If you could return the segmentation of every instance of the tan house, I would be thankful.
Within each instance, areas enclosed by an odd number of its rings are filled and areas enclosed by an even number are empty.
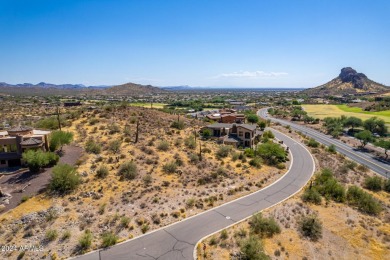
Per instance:
[[[48,136],[51,132],[49,131],[36,130],[30,127],[19,126],[5,131],[0,131],[0,168],[9,167],[20,166],[21,164],[22,153],[30,149],[35,149],[33,150],[41,149],[45,151],[49,150],[48,143]]]
[[[245,124],[238,124],[216,123],[207,126],[204,128],[211,130],[211,137],[218,140],[222,143],[227,145],[231,145],[237,147],[253,147],[258,141],[261,135],[261,131],[257,129],[257,125]]]

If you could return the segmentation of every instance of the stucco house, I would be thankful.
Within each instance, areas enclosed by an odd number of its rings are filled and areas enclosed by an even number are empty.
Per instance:
[[[205,127],[205,129],[209,129],[211,132],[211,138],[217,139],[220,142],[227,145],[231,145],[237,147],[252,147],[258,142],[262,132],[258,129],[256,125],[246,124],[241,124],[231,123],[233,124],[225,123],[215,123]]]
[[[34,149],[35,150],[40,149],[45,151],[49,151],[48,142],[48,136],[51,132],[49,131],[36,130],[30,127],[19,126],[5,131],[0,131],[0,168],[9,167],[20,166],[21,164],[22,153],[30,149]]]

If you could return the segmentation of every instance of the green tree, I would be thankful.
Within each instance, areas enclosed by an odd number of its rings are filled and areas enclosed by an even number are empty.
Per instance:
[[[384,149],[385,151],[386,159],[388,158],[388,154],[387,153],[389,149],[390,151],[390,140],[386,140],[382,139],[374,143],[375,145]]]
[[[307,115],[307,112],[302,109],[303,108],[299,106],[295,106],[291,113],[291,115],[292,117],[297,119],[300,120],[303,116]]]
[[[70,192],[77,188],[77,186],[81,183],[81,179],[80,175],[76,172],[76,170],[73,166],[66,164],[58,164],[53,168],[52,173],[52,178],[49,184],[50,190],[57,193],[61,194],[65,194]]]
[[[210,129],[206,128],[207,129],[203,129],[202,134],[202,135],[204,138],[208,138],[211,137],[212,133],[212,131]]]
[[[285,162],[287,158],[286,152],[282,146],[276,143],[271,142],[267,142],[267,143],[260,144],[257,148],[257,154],[264,159],[264,161],[270,165],[275,165],[281,162]]]
[[[60,150],[62,150],[63,145],[65,145],[70,144],[73,139],[73,133],[69,132],[62,131],[60,130],[56,130],[51,133],[50,136],[49,146],[50,150],[54,152],[56,150],[60,147]]]
[[[266,121],[262,120],[258,122],[258,124],[259,128],[263,131],[266,127],[267,125]]]
[[[387,132],[388,130],[383,119],[378,119],[377,117],[373,117],[368,119],[363,123],[364,128],[372,133],[376,133],[382,136],[384,136]]]
[[[368,130],[364,130],[360,132],[355,134],[355,138],[359,139],[361,143],[361,147],[364,148],[369,142],[373,141],[373,137],[372,133]]]
[[[250,114],[247,116],[247,120],[248,122],[254,124],[252,123],[257,123],[259,121],[259,117],[255,114]]]
[[[27,165],[29,169],[32,173],[36,173],[40,171],[43,167],[51,165],[55,165],[58,161],[59,160],[59,156],[54,153],[50,152],[44,152],[41,150],[29,150],[25,152],[24,152],[22,156],[23,160]]]
[[[361,126],[363,125],[363,121],[359,118],[351,116],[352,117],[348,117],[344,123],[345,128],[346,127],[350,127],[352,132],[353,132],[354,128],[357,127]]]

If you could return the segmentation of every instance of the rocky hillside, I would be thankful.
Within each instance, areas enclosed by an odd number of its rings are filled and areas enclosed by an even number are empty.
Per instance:
[[[347,67],[342,69],[338,77],[323,85],[302,91],[310,96],[319,96],[340,95],[365,93],[374,92],[381,93],[390,92],[390,87],[380,84],[371,80],[363,73],[359,73],[355,70],[350,67]]]
[[[135,96],[144,95],[148,95],[152,94],[163,93],[167,91],[160,88],[149,85],[143,85],[132,83],[127,83],[125,84],[111,87],[102,91],[103,94],[110,95],[122,96],[126,95],[130,96],[137,95]]]

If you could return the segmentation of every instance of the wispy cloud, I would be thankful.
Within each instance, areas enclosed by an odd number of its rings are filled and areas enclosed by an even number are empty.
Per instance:
[[[213,77],[214,78],[246,78],[250,79],[267,78],[274,78],[288,75],[288,73],[284,72],[274,72],[256,71],[238,71],[240,72],[224,73],[220,74]]]

